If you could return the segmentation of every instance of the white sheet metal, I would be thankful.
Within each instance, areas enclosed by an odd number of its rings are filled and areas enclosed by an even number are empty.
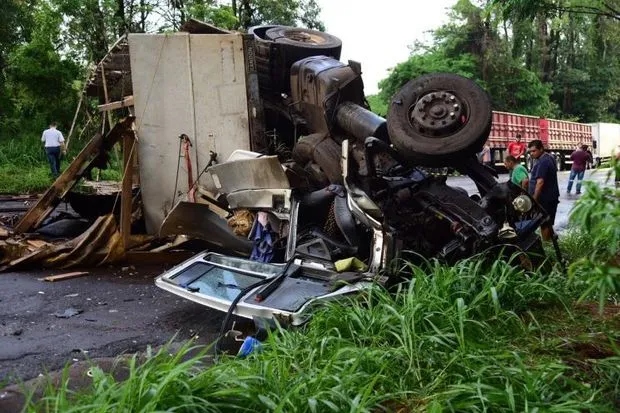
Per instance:
[[[250,149],[245,77],[245,66],[241,34],[219,34],[203,35],[184,33],[169,34],[132,34],[128,36],[135,106],[137,132],[139,139],[139,155],[142,195],[148,233],[156,233],[164,218],[179,198],[174,196],[175,180],[177,165],[181,162],[176,192],[186,193],[188,189],[185,161],[178,158],[179,134],[188,134],[193,145],[191,155],[194,180],[209,161],[209,151],[217,152],[219,162],[228,158],[235,149]],[[201,177],[201,185],[212,187],[207,174]]]

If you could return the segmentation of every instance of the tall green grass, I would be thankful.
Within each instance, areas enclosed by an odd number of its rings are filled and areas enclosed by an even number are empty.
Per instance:
[[[0,140],[0,194],[22,194],[42,192],[46,190],[53,181],[46,155],[39,136],[30,134],[17,138]],[[99,180],[109,180],[120,181],[122,177],[121,167],[113,155],[108,169],[99,171]],[[71,161],[80,151],[85,141],[79,142],[74,138],[69,151],[63,158],[61,162],[61,170],[67,169]]]
[[[585,253],[571,265],[569,271],[572,277],[584,280],[584,289],[580,298],[581,302],[596,297],[599,303],[599,311],[602,312],[607,302],[619,303],[620,299],[620,189],[616,188],[600,186],[592,182],[586,182],[584,194],[576,203],[570,217],[571,222],[580,229],[590,241],[588,246],[584,246]],[[612,168],[607,175],[607,183],[611,180],[612,175],[620,176],[620,161],[612,158],[611,163]]]
[[[577,319],[568,306],[576,295],[563,275],[527,272],[502,260],[488,263],[478,260],[466,260],[450,268],[434,261],[421,266],[402,265],[412,279],[391,292],[377,286],[361,296],[325,307],[301,330],[276,330],[265,343],[264,350],[245,359],[225,358],[213,365],[205,353],[185,359],[191,350],[189,343],[177,354],[169,355],[167,348],[148,356],[143,364],[135,357],[129,362],[130,378],[120,383],[96,368],[91,388],[74,394],[65,386],[59,389],[49,388],[44,399],[29,404],[28,411],[88,412],[149,412],[153,411],[218,412],[246,411],[251,412],[373,412],[380,411],[553,412],[614,411],[613,391],[618,388],[619,368],[611,354],[594,363],[576,364],[564,353],[546,343],[565,336],[564,327]],[[618,341],[617,329],[606,330],[591,320],[582,328],[605,343]],[[540,316],[551,311],[554,317]],[[565,319],[562,328],[555,324]]]

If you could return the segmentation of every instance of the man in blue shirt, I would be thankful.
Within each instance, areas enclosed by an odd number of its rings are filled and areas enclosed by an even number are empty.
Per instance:
[[[553,225],[559,201],[559,190],[557,178],[557,171],[555,159],[549,153],[545,152],[542,141],[538,140],[532,140],[528,146],[531,155],[536,161],[531,171],[529,183],[529,193],[545,210],[550,215],[550,221],[546,224],[541,226],[541,234],[543,239],[547,241],[551,240],[553,236]]]

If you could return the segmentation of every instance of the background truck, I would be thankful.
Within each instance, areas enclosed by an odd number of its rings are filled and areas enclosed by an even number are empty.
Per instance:
[[[497,167],[502,167],[504,158],[507,154],[507,145],[514,140],[517,134],[521,134],[523,142],[527,143],[535,139],[540,139],[548,151],[555,157],[558,170],[570,169],[572,162],[570,158],[571,153],[581,145],[588,145],[591,150],[594,146],[593,133],[593,125],[560,120],[541,118],[533,116],[504,112],[494,111],[491,131],[488,142],[491,147],[494,162]],[[602,124],[607,125],[620,126],[613,124]]]
[[[592,151],[596,165],[608,161],[614,152],[616,146],[620,144],[620,124],[610,123],[592,123],[591,125],[593,137],[592,146]]]

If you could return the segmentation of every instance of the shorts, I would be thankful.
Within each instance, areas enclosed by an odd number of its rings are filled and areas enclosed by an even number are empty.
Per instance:
[[[559,202],[554,202],[552,203],[547,203],[545,204],[541,203],[541,205],[547,213],[549,215],[550,219],[549,221],[551,226],[555,225],[554,224],[557,211],[557,209]]]

